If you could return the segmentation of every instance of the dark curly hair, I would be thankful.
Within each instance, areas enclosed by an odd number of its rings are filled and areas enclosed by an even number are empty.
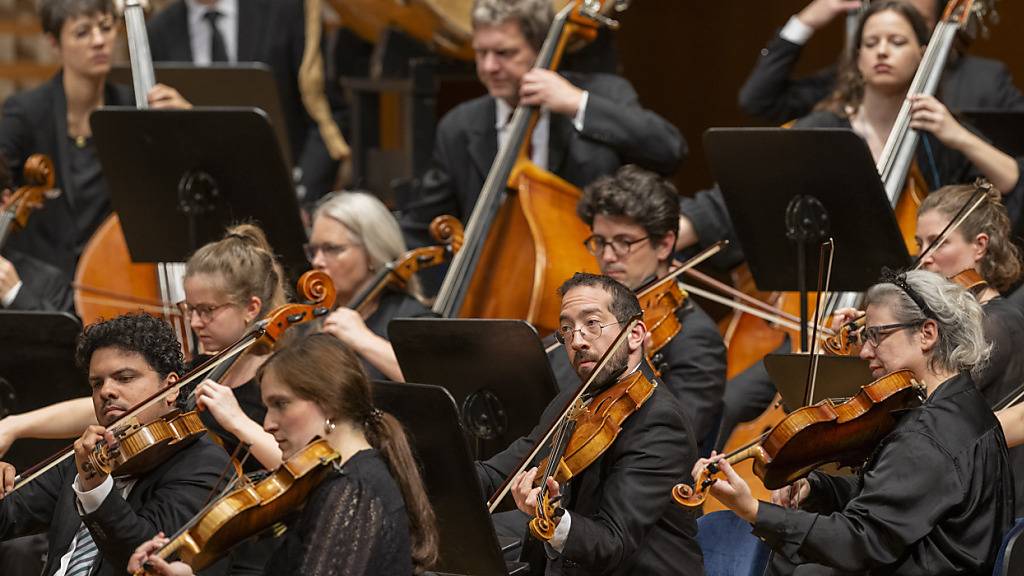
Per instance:
[[[642,226],[654,242],[671,233],[677,236],[679,221],[679,194],[671,182],[657,174],[634,165],[624,165],[613,174],[600,177],[585,188],[577,207],[578,216],[591,228],[597,215],[628,217]]]
[[[87,326],[79,337],[76,349],[76,364],[82,371],[87,372],[93,355],[96,350],[104,348],[116,348],[126,352],[134,352],[142,355],[150,366],[164,379],[171,373],[183,375],[184,365],[182,349],[171,326],[164,321],[145,313],[136,313],[123,315]]]
[[[70,19],[82,16],[91,16],[97,14],[114,14],[114,8],[112,0],[41,0],[39,4],[39,15],[43,32],[59,41],[61,31],[65,22]]]

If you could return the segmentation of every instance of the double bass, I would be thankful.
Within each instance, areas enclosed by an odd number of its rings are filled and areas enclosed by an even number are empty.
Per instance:
[[[531,162],[528,148],[541,111],[537,107],[520,105],[515,110],[507,128],[509,137],[500,148],[467,224],[463,247],[454,259],[439,291],[433,311],[445,317],[514,318],[529,321],[542,334],[553,332],[557,327],[560,304],[556,289],[567,278],[579,271],[598,272],[597,261],[582,245],[590,230],[574,213],[581,193],[576,187]],[[556,69],[570,39],[576,36],[596,36],[601,2],[597,0],[575,0],[557,14],[535,62],[538,68]]]

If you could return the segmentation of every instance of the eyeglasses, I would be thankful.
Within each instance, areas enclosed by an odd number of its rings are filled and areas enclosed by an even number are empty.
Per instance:
[[[616,256],[625,256],[630,252],[633,245],[649,239],[649,235],[638,239],[632,240],[619,236],[614,237],[610,240],[595,234],[586,239],[583,244],[590,253],[595,256],[601,256],[605,249],[605,247],[610,245]]]
[[[206,323],[210,322],[217,311],[225,307],[233,305],[233,302],[228,302],[216,305],[203,304],[191,305],[184,301],[177,304],[186,319],[191,319],[193,313],[197,314],[202,322]]]
[[[351,245],[347,244],[319,243],[320,244],[307,243],[303,245],[304,252],[309,262],[311,262],[315,259],[317,254],[322,252],[326,258],[331,258],[336,257],[348,249]]]
[[[601,324],[597,319],[592,319],[585,322],[581,328],[574,328],[568,325],[563,325],[559,327],[555,334],[556,340],[563,345],[571,343],[577,332],[579,332],[582,339],[586,341],[592,341],[600,337],[603,331],[603,328],[621,323],[620,321],[616,321],[605,324]]]
[[[868,343],[877,348],[886,337],[901,330],[911,328],[915,328],[921,325],[924,321],[917,321],[913,322],[899,323],[874,326],[867,326],[861,329],[856,336],[861,345]]]

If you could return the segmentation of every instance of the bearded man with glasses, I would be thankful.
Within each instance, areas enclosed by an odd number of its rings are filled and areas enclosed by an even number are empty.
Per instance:
[[[561,496],[557,503],[562,509],[552,541],[544,543],[528,538],[523,557],[537,568],[531,573],[575,575],[703,574],[703,563],[696,537],[695,513],[673,505],[667,493],[697,459],[697,447],[691,428],[674,394],[658,381],[643,351],[647,329],[641,321],[633,326],[621,348],[615,353],[588,393],[590,398],[639,370],[652,382],[657,383],[650,398],[626,420],[611,446],[592,464],[561,487],[550,480],[551,497]],[[630,319],[640,313],[640,304],[631,290],[608,276],[578,273],[561,286],[562,303],[557,337],[564,342],[563,353],[582,381],[590,377],[597,364]],[[476,466],[484,494],[493,494],[518,467],[575,394],[575,390],[564,390],[546,408],[531,435],[518,439],[509,448]],[[539,471],[535,466],[515,476],[510,487],[518,510],[528,516],[534,516],[538,489],[532,486]]]

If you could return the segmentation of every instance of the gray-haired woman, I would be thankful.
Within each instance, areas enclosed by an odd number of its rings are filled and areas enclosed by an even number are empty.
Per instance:
[[[918,575],[990,574],[1003,534],[1013,522],[1013,488],[1005,441],[998,422],[972,381],[972,373],[985,364],[990,348],[983,335],[981,307],[969,293],[933,272],[915,271],[876,285],[868,291],[861,357],[868,359],[874,378],[899,370],[910,369],[927,394],[922,406],[899,416],[897,426],[875,449],[856,476],[834,476],[817,472],[772,494],[772,504],[754,499],[747,485],[719,455],[696,463],[694,478],[712,461],[718,461],[727,478],[714,483],[710,493],[754,526],[754,532],[776,550],[778,561],[802,566],[796,574],[847,573]]]

